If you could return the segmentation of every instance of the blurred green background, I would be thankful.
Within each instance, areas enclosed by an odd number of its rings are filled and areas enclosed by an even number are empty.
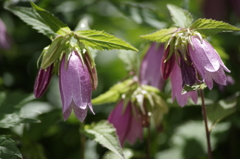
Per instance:
[[[43,48],[51,43],[49,39],[27,25],[12,13],[4,9],[4,1],[0,0],[0,18],[4,21],[11,39],[11,49],[5,50],[0,48],[0,102],[5,101],[0,107],[0,111],[11,114],[16,112],[22,116],[37,119],[22,125],[15,117],[9,117],[9,125],[1,125],[3,113],[0,117],[0,135],[11,135],[12,139],[18,142],[17,146],[25,159],[80,159],[80,143],[84,139],[86,143],[85,152],[85,159],[112,158],[105,148],[82,136],[79,131],[79,121],[72,115],[67,121],[63,121],[61,109],[61,102],[58,84],[58,77],[54,76],[47,91],[43,97],[36,99],[32,96],[34,82],[38,71],[36,62]],[[173,4],[188,10],[193,14],[194,19],[201,18],[210,18],[227,22],[240,28],[240,0],[130,0],[126,1],[108,0],[42,0],[33,2],[52,13],[64,22],[73,30],[79,24],[84,24],[95,30],[103,30],[116,36],[130,43],[140,51],[136,54],[140,59],[147,50],[148,41],[141,39],[140,35],[148,34],[160,29],[171,26],[171,18],[165,4]],[[215,84],[212,91],[205,89],[205,94],[211,106],[208,110],[216,116],[216,120],[226,117],[215,126],[211,135],[211,141],[213,148],[213,156],[217,159],[240,159],[240,153],[240,118],[238,96],[240,76],[239,72],[240,56],[240,33],[223,33],[210,38],[210,41],[222,57],[226,65],[231,71],[230,75],[235,81],[234,85],[229,85],[221,89]],[[202,120],[201,107],[189,104],[183,108],[171,103],[169,112],[164,118],[163,123],[158,130],[151,128],[151,153],[153,158],[160,159],[206,159],[206,143],[204,126]],[[97,90],[93,92],[93,98],[108,90],[112,85],[125,78],[128,74],[118,54],[131,53],[131,52],[112,50],[114,51],[97,51],[95,59],[98,73],[99,83]],[[116,103],[111,104],[94,106],[95,115],[89,113],[86,119],[85,124],[106,119]],[[139,141],[134,145],[125,145],[126,151],[133,158],[139,159],[144,158],[146,141]],[[221,100],[229,97],[228,103],[222,104],[226,107],[230,106],[231,110],[221,116],[221,112],[227,112],[227,110],[218,111],[216,107],[221,106]],[[30,7],[29,3],[25,0],[7,1],[18,6]],[[170,98],[170,91],[167,82],[164,91]],[[31,102],[19,104],[23,99],[29,100]]]

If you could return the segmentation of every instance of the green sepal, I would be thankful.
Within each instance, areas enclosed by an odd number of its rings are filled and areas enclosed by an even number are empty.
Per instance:
[[[82,30],[84,31],[79,31],[75,32],[76,37],[79,42],[84,44],[86,47],[90,47],[94,49],[103,50],[109,50],[116,49],[129,50],[138,51],[137,49],[124,41],[114,36],[103,31],[89,30]]]
[[[42,8],[41,8],[34,3],[30,1],[30,3],[32,6],[43,19],[48,26],[52,29],[52,31],[59,35],[66,35],[70,33],[71,33],[71,32],[70,28],[56,17],[52,14],[46,10]]]
[[[208,86],[204,83],[200,83],[202,84],[196,84],[191,86],[189,85],[184,85],[182,92],[182,94],[184,94],[191,91],[196,91],[202,89],[202,90],[206,88]]]
[[[211,36],[218,33],[223,32],[229,32],[236,31],[240,31],[240,28],[238,28],[227,23],[220,21],[218,21],[210,19],[197,19],[190,27],[190,29],[193,30],[198,31],[202,36],[206,37]]]
[[[60,36],[53,40],[53,41],[49,47],[48,49],[49,50],[42,52],[46,54],[43,54],[42,57],[41,68],[44,69],[45,69],[49,66],[55,62],[55,60],[59,58],[61,54],[65,49],[66,47],[64,43],[65,43],[64,37]]]
[[[167,41],[172,37],[173,33],[177,31],[179,29],[175,28],[171,28],[167,29],[162,29],[156,32],[146,35],[139,36],[141,37],[141,38],[152,41],[161,42],[163,43]]]
[[[180,27],[181,28],[187,28],[191,26],[189,25],[191,25],[193,21],[193,17],[192,16],[188,11],[178,7],[174,5],[168,4],[167,7],[171,15],[172,19],[176,26]]]

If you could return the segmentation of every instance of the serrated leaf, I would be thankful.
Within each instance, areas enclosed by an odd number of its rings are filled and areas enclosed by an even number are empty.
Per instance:
[[[172,17],[172,19],[176,26],[180,27],[181,28],[186,28],[190,27],[191,23],[192,25],[193,20],[192,16],[188,11],[178,7],[174,5],[168,4],[167,7],[170,12],[170,13]]]
[[[84,129],[82,132],[91,139],[99,143],[103,146],[107,148],[116,154],[123,159],[125,159],[122,148],[121,147],[118,138],[116,134],[116,129],[113,127],[114,126],[106,121],[101,121],[95,124],[87,125],[86,126],[85,124]]]
[[[159,42],[163,42],[161,43],[168,41],[171,37],[173,33],[178,29],[176,28],[171,28],[167,29],[162,29],[156,32],[151,34],[145,35],[140,36],[141,38],[149,40]]]
[[[42,8],[41,8],[32,2],[30,0],[30,3],[32,6],[42,18],[45,22],[52,30],[54,32],[57,34],[61,35],[65,35],[71,32],[70,28],[56,17],[52,14],[46,10]]]
[[[231,97],[224,100],[220,100],[219,102],[209,106],[207,106],[207,114],[208,118],[212,123],[210,130],[220,121],[226,117],[232,114],[237,111],[237,107],[236,109],[237,103],[237,98],[239,98],[240,94],[238,91],[236,94]]]
[[[221,32],[225,32],[240,31],[240,28],[238,28],[227,23],[220,21],[218,21],[210,19],[197,19],[190,27],[190,29],[198,31],[201,34],[206,37],[208,36],[212,36],[213,35]]]
[[[90,47],[94,49],[103,50],[109,50],[116,49],[129,50],[138,51],[138,50],[129,44],[122,40],[114,36],[103,31],[89,30],[86,30],[82,31],[78,31],[74,33],[77,35],[79,42],[84,44],[85,46]]]
[[[121,94],[128,91],[131,87],[128,86],[132,83],[134,82],[131,80],[127,80],[121,83],[116,84],[113,86],[106,92],[93,99],[92,100],[92,104],[96,104],[96,105],[100,104],[109,103],[115,102],[121,98]]]
[[[7,114],[3,117],[4,118],[0,120],[0,128],[9,128],[25,123],[38,123],[39,121],[40,120],[28,118],[22,117],[20,113],[13,113],[11,114]]]
[[[15,159],[22,158],[22,155],[16,146],[17,143],[15,141],[8,137],[3,135],[1,135],[0,138],[0,159]]]
[[[50,38],[54,38],[56,35],[49,27],[49,26],[45,24],[45,22],[39,15],[36,11],[31,8],[23,7],[16,7],[10,6],[5,8],[10,11],[17,16],[26,23],[31,26],[39,32]]]

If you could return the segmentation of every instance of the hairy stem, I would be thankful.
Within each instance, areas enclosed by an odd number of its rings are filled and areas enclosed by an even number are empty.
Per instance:
[[[198,91],[200,92],[201,99],[202,103],[202,111],[203,119],[205,124],[206,136],[207,140],[208,152],[208,159],[212,159],[212,154],[210,140],[210,132],[208,128],[207,114],[204,100],[204,94],[203,90]]]

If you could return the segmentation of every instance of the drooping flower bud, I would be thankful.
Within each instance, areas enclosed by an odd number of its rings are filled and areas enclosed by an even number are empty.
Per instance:
[[[53,64],[51,65],[45,69],[41,69],[40,67],[36,80],[35,79],[34,89],[34,94],[36,98],[40,98],[45,92],[50,82],[52,76]]]
[[[89,107],[93,114],[91,99],[92,87],[91,80],[91,76],[85,62],[81,60],[80,56],[79,56],[78,52],[74,51],[72,51],[68,58],[64,56],[61,61],[60,71],[60,82],[59,80],[60,91],[63,107],[63,112],[64,120],[66,120],[70,115],[73,109],[76,116],[79,120],[83,122],[87,114],[87,107]],[[65,60],[68,59],[68,61]]]

